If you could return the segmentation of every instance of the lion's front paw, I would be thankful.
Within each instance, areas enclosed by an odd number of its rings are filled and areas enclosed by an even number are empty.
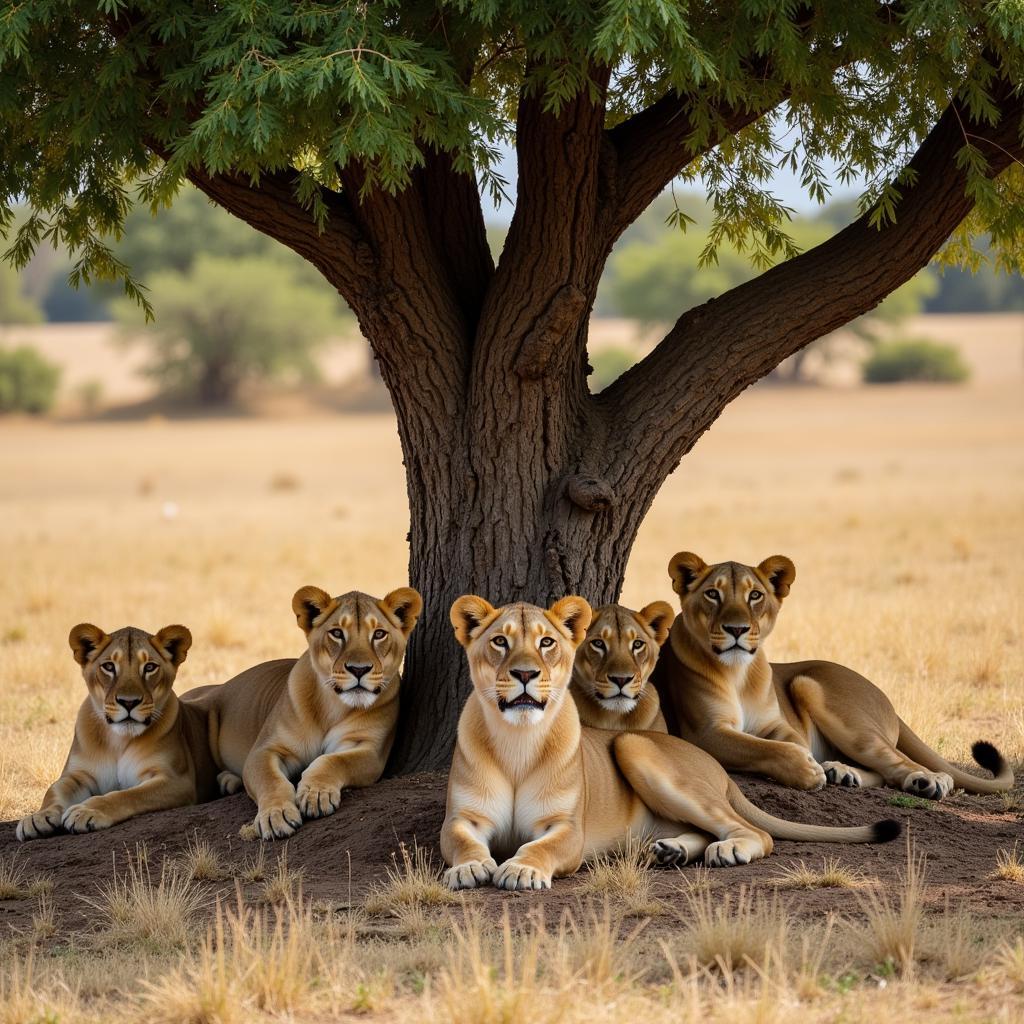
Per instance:
[[[954,790],[954,781],[948,773],[920,770],[909,774],[903,781],[902,786],[903,790],[928,799],[942,800]]]
[[[793,748],[792,753],[783,769],[778,776],[779,780],[792,787],[807,790],[820,790],[826,785],[826,774],[824,768],[816,760],[810,752],[795,744],[789,744]]]
[[[496,861],[491,857],[484,860],[475,860],[456,865],[446,871],[444,877],[444,884],[449,888],[455,890],[470,889],[485,885],[489,883],[497,869]]]
[[[681,867],[690,863],[699,858],[707,846],[707,841],[699,842],[694,838],[686,836],[679,836],[656,840],[651,847],[651,852],[658,866],[668,866]]]
[[[73,805],[64,812],[61,823],[68,832],[75,833],[91,832],[107,828],[115,823],[111,816],[106,813],[91,806],[87,802]]]
[[[260,838],[264,840],[270,840],[290,837],[302,825],[302,817],[297,806],[291,802],[271,806],[261,807],[254,821],[254,825]]]
[[[508,890],[515,891],[550,889],[551,885],[551,875],[543,872],[536,868],[515,859],[509,859],[500,866],[494,876],[493,883],[496,887]]]
[[[226,770],[219,773],[217,777],[218,788],[221,795],[225,796],[234,794],[240,791],[243,787],[243,781],[241,777],[233,772]]]
[[[825,772],[826,780],[829,785],[835,785],[850,788],[858,788],[862,786],[862,777],[858,769],[837,761],[824,761],[821,765]]]
[[[16,837],[18,841],[25,841],[44,837],[54,834],[61,826],[62,813],[59,807],[49,807],[40,810],[21,819],[16,826]]]
[[[304,777],[299,783],[297,790],[297,803],[303,817],[309,819],[323,817],[334,813],[340,805],[343,786],[339,783],[332,783],[322,784],[314,779],[307,781]]]

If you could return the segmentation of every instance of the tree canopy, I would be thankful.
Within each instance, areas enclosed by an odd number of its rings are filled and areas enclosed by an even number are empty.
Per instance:
[[[713,262],[721,239],[733,239],[761,266],[796,251],[786,228],[787,211],[765,186],[776,164],[797,168],[810,195],[824,199],[830,186],[826,168],[835,163],[841,183],[861,178],[878,224],[898,216],[902,190],[915,182],[908,159],[954,96],[979,123],[995,123],[1001,97],[1018,85],[1024,63],[1024,11],[1016,0],[825,0],[821,2],[746,0],[696,4],[669,0],[382,0],[368,4],[235,0],[218,3],[26,0],[8,5],[0,21],[0,189],[7,224],[14,204],[27,198],[32,210],[7,254],[21,264],[41,240],[60,240],[76,250],[75,279],[127,274],[106,240],[121,230],[133,190],[154,207],[170,201],[184,180],[232,173],[252,184],[284,174],[299,204],[323,226],[339,193],[402,190],[435,150],[497,194],[504,186],[494,169],[496,145],[514,139],[521,91],[555,114],[579,96],[604,97],[605,125],[641,187],[624,211],[626,224],[675,175],[704,179],[716,210],[703,259]],[[996,262],[1020,269],[1023,217],[1017,166],[990,181],[986,154],[965,124],[956,162],[965,169],[975,210],[948,255],[967,264],[980,258],[967,239],[989,232]]]

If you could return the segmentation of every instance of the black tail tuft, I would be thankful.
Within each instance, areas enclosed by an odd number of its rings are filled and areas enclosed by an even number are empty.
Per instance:
[[[893,841],[902,833],[902,826],[899,821],[892,819],[884,819],[875,823],[873,827],[874,829],[873,842],[882,843]]]
[[[979,765],[996,776],[1005,770],[1006,763],[1003,757],[994,745],[986,741],[978,741],[972,745],[972,756]]]

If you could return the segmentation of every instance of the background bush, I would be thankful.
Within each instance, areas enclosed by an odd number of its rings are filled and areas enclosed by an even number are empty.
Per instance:
[[[619,346],[603,348],[590,354],[589,361],[592,367],[592,372],[589,378],[589,386],[591,393],[596,394],[608,386],[635,363],[638,359],[638,353],[631,349]]]
[[[919,382],[963,382],[969,377],[969,370],[956,347],[923,339],[881,341],[864,364],[863,376],[866,383]]]
[[[52,408],[60,378],[60,369],[28,345],[12,349],[0,349],[0,413],[21,412],[36,414],[45,413]]]

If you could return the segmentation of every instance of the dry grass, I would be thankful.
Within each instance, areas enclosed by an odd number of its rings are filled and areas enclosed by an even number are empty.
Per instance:
[[[53,879],[47,876],[30,875],[24,863],[13,857],[0,857],[0,900],[17,900],[35,898],[51,892],[54,886]]]
[[[134,854],[127,857],[127,869],[119,874],[115,861],[113,879],[99,887],[97,898],[81,897],[107,924],[102,936],[104,942],[110,944],[140,944],[158,951],[168,951],[183,948],[194,920],[207,901],[201,889],[172,866],[168,861],[164,861],[159,876],[154,880],[145,847],[137,847]]]
[[[1020,883],[1024,883],[1024,859],[1018,849],[1016,842],[1011,850],[999,849],[996,855],[996,867],[992,874],[993,878]]]
[[[287,847],[286,845],[276,862],[274,870],[265,880],[261,890],[260,897],[261,902],[270,904],[281,903],[291,903],[297,899],[301,900],[301,889],[303,874],[303,869],[293,870],[289,868]]]
[[[665,904],[654,895],[649,844],[641,838],[630,835],[620,849],[593,859],[589,864],[589,871],[582,876],[575,892],[582,896],[596,895],[615,900],[627,913],[637,916],[651,916],[665,912]]]
[[[185,853],[181,859],[181,871],[193,881],[221,881],[229,877],[230,871],[228,866],[215,848],[206,840],[199,837],[198,833],[194,833],[188,840]]]
[[[926,855],[916,852],[908,837],[906,868],[901,872],[899,889],[894,893],[877,886],[858,896],[858,902],[865,921],[852,926],[859,939],[863,955],[869,963],[897,971],[901,976],[908,977],[913,974],[923,909],[923,895],[926,873]]]
[[[785,866],[772,881],[777,889],[855,888],[864,884],[865,878],[863,871],[843,865],[838,857],[824,857],[820,868],[808,867],[803,860],[794,865]]]
[[[403,842],[400,847],[398,856],[391,854],[392,865],[387,868],[385,881],[374,886],[366,897],[365,910],[371,914],[407,915],[407,927],[416,929],[424,907],[442,907],[460,902],[460,897],[443,883],[441,868],[433,862],[430,852],[415,843],[411,851]]]

